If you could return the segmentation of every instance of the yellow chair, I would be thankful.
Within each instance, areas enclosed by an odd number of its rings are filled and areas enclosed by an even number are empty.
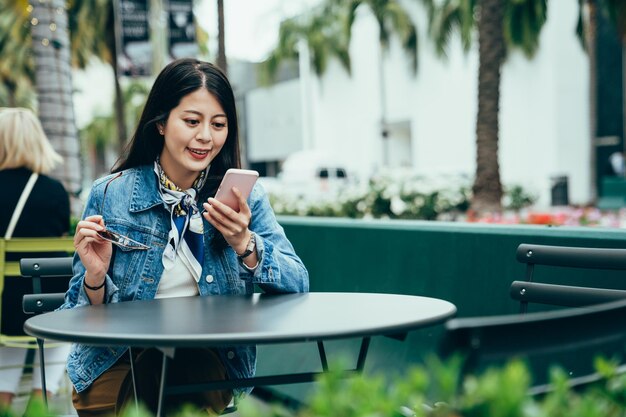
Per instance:
[[[74,251],[73,241],[73,237],[52,237],[50,238],[13,238],[8,240],[0,239],[0,321],[2,312],[1,305],[1,296],[3,292],[5,284],[5,277],[20,277],[20,265],[19,261],[7,261],[6,259],[8,254],[25,254],[31,258],[33,253],[42,252],[65,252],[69,255],[73,255]],[[19,347],[36,349],[37,345],[34,338],[27,336],[11,336],[3,334],[0,328],[0,346]]]

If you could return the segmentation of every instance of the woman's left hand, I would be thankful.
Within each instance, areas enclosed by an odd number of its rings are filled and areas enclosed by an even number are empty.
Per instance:
[[[203,213],[204,218],[218,230],[222,234],[229,245],[239,254],[244,252],[249,241],[251,233],[248,228],[251,217],[251,211],[245,199],[237,188],[233,187],[232,191],[239,200],[239,213],[214,198],[209,198],[207,203],[203,203],[203,207],[207,210]]]

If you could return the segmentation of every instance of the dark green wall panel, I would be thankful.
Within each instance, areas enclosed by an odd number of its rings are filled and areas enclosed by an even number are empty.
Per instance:
[[[516,311],[516,304],[508,298],[508,286],[513,279],[523,279],[524,267],[515,260],[515,250],[520,243],[626,248],[626,231],[611,229],[534,226],[523,225],[507,226],[439,222],[327,219],[291,217],[281,217],[280,221],[310,273],[311,291],[347,291],[413,294],[443,298],[457,304],[460,316],[500,314]],[[537,268],[538,277],[550,275],[550,280],[576,283],[593,282],[608,286],[621,287],[623,274],[615,271],[569,271],[561,269]]]

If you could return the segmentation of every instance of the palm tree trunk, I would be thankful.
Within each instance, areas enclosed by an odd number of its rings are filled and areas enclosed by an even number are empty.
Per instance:
[[[476,169],[471,206],[476,213],[501,211],[502,186],[500,180],[498,157],[499,111],[501,68],[504,56],[503,19],[503,5],[501,0],[481,0],[480,5],[480,15],[478,24],[479,34],[479,70],[478,93],[478,109],[476,129]]]
[[[115,100],[114,104],[115,112],[114,110],[117,129],[118,139],[116,149],[119,156],[122,152],[126,143],[127,133],[127,128],[125,112],[125,106],[122,89],[121,87],[117,62],[117,54],[116,49],[113,49],[112,58],[113,56],[113,64],[115,91]]]
[[[128,134],[127,129],[124,98],[120,82],[120,75],[118,65],[118,43],[116,37],[120,30],[115,20],[115,5],[112,1],[108,7],[107,29],[111,29],[105,35],[106,44],[110,52],[112,69],[114,74],[114,84],[115,92],[114,111],[117,128],[117,142],[116,146],[117,154],[120,155],[124,148]]]
[[[598,195],[597,154],[596,144],[597,128],[597,49],[597,5],[595,0],[585,0],[587,20],[584,26],[584,34],[589,63],[589,149],[590,153],[589,160],[589,168],[590,172],[589,181],[591,201],[595,201]]]
[[[72,212],[79,215],[82,210],[77,196],[81,189],[81,171],[80,148],[75,121],[72,96],[72,81],[67,13],[64,0],[41,0],[33,3],[31,33],[32,33],[36,80],[39,105],[39,115],[44,129],[54,149],[63,156],[64,162],[51,174],[62,182],[72,197]]]
[[[217,0],[218,18],[218,47],[217,66],[222,69],[224,73],[227,73],[227,65],[225,47],[225,30],[224,7],[224,0]]]

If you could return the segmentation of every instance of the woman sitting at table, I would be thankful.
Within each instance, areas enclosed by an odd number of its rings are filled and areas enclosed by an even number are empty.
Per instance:
[[[135,133],[111,175],[95,181],[74,238],[75,247],[74,272],[63,309],[85,305],[169,297],[230,294],[252,294],[255,283],[268,292],[308,292],[308,273],[277,221],[264,190],[257,184],[246,201],[235,187],[232,191],[238,196],[239,212],[213,198],[226,170],[240,166],[237,120],[233,91],[225,75],[213,64],[184,58],[168,64],[157,77],[148,98]],[[128,349],[124,347],[98,347],[78,344],[73,346],[68,361],[68,374],[74,386],[73,403],[80,417],[119,413],[124,405],[134,401]],[[255,372],[256,350],[252,346],[210,349],[178,349],[168,369],[168,383],[178,384],[251,377]],[[161,353],[155,349],[133,350],[138,396],[151,410],[156,411],[160,374]],[[228,390],[203,392],[195,395],[168,396],[165,404],[170,410],[189,402],[213,412],[220,412],[228,405],[234,393]],[[212,320],[212,317],[188,317],[187,320]]]

